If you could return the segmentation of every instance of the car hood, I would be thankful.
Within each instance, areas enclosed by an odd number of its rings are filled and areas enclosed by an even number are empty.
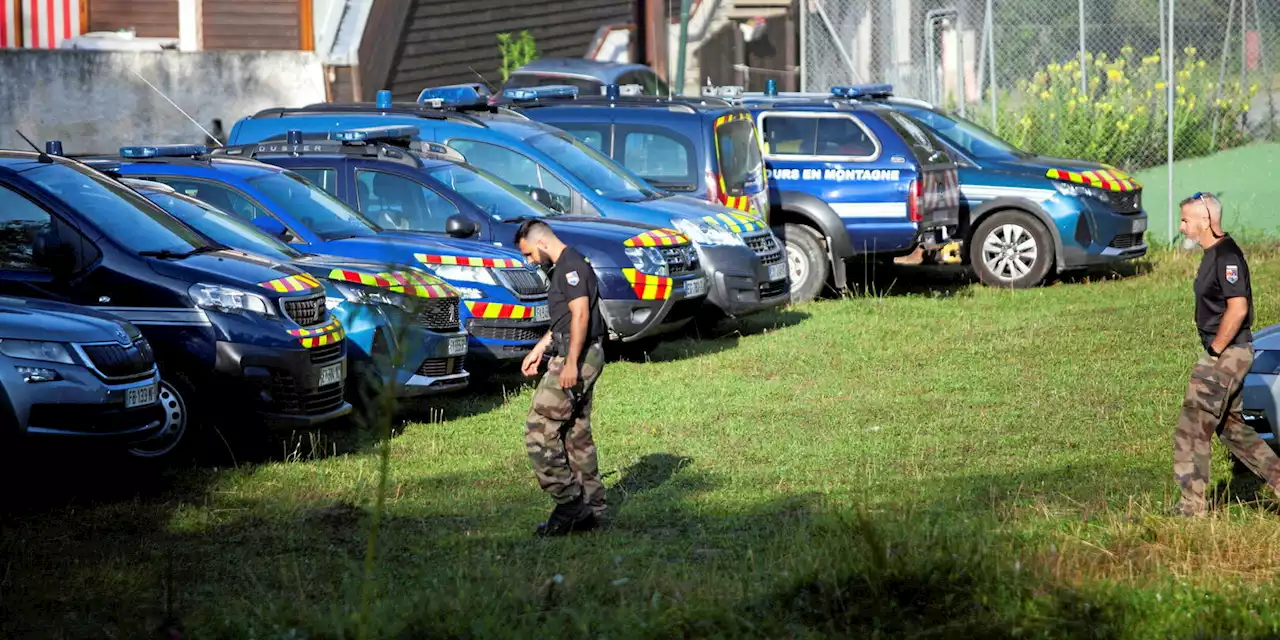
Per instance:
[[[1035,156],[1035,157],[1016,160],[1004,160],[986,165],[987,168],[1005,172],[1041,178],[1045,178],[1047,173],[1053,169],[1075,172],[1104,170],[1117,171],[1101,163],[1076,159],[1069,159],[1044,156]]]
[[[1280,350],[1280,324],[1273,324],[1253,333],[1253,345],[1256,350]]]
[[[414,271],[415,267],[402,263],[386,263],[323,255],[309,255],[291,263],[296,267],[320,279],[352,283],[383,288],[393,288],[397,291],[404,292],[403,284],[437,286],[442,288],[434,290],[427,289],[417,295],[424,297],[456,297],[460,295],[453,287],[443,280],[430,274]]]
[[[15,297],[0,296],[0,339],[39,340],[65,342],[126,342],[130,339],[122,327],[124,321],[112,315],[83,307],[49,301]]]
[[[253,291],[257,285],[303,272],[289,263],[267,258],[259,255],[236,250],[222,250],[216,252],[195,255],[180,259],[147,258],[153,271],[162,276],[195,283],[219,284]]]
[[[651,211],[666,212],[669,218],[684,218],[715,225],[734,232],[746,232],[759,231],[767,228],[766,224],[760,219],[721,205],[685,195],[675,195],[664,198],[637,203],[633,205]]]
[[[343,239],[327,243],[327,247],[339,247],[345,250],[337,253],[345,255],[355,254],[380,257],[375,261],[382,261],[381,256],[386,256],[386,261],[421,266],[414,256],[418,254],[495,259],[514,259],[523,263],[524,257],[515,250],[492,246],[475,241],[444,239],[437,236],[419,232],[388,230],[376,236]]]

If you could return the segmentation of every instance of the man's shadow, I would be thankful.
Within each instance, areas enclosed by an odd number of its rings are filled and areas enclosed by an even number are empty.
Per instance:
[[[1238,503],[1249,506],[1266,513],[1280,514],[1280,506],[1264,480],[1255,474],[1241,461],[1233,455],[1228,454],[1231,464],[1231,478],[1219,480],[1208,496],[1210,508],[1216,510]]]
[[[607,503],[614,516],[621,513],[624,506],[631,498],[653,490],[668,482],[674,475],[692,462],[692,458],[663,453],[650,454],[623,470],[620,479],[608,489]]]

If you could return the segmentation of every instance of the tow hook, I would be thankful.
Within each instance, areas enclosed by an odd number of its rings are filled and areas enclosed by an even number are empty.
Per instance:
[[[960,242],[953,241],[948,243],[938,250],[938,259],[941,264],[959,264],[962,260],[960,250]]]

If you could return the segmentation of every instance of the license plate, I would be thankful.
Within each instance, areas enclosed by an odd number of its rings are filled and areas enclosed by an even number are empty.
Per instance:
[[[449,338],[448,346],[448,355],[455,356],[466,355],[468,344],[467,337],[463,336]]]
[[[320,370],[319,381],[319,386],[323,387],[341,382],[342,378],[342,363],[335,364],[326,366]]]
[[[1132,227],[1132,233],[1142,233],[1146,231],[1148,226],[1148,219],[1140,219],[1134,221]]]
[[[707,281],[703,278],[695,278],[685,283],[685,293],[686,297],[695,297],[705,295],[707,290]]]
[[[769,281],[777,281],[785,279],[787,276],[787,264],[784,262],[771,265],[768,268],[768,275]]]
[[[126,392],[125,404],[126,408],[133,408],[147,405],[155,403],[158,398],[158,385],[151,385],[151,386],[128,389]]]
[[[540,305],[534,307],[534,312],[533,317],[534,321],[549,321],[550,318],[548,305]]]

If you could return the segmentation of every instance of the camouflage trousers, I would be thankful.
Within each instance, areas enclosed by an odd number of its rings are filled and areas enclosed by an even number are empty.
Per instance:
[[[596,447],[593,440],[590,421],[595,384],[604,366],[604,352],[599,343],[588,347],[579,368],[579,383],[568,391],[560,387],[559,378],[565,361],[564,357],[552,357],[535,391],[526,422],[525,442],[539,486],[553,497],[558,504],[568,503],[582,495],[584,503],[600,516],[605,511],[605,488],[599,475]]]
[[[1260,438],[1254,429],[1243,422],[1241,391],[1244,378],[1252,365],[1254,356],[1251,344],[1230,346],[1216,359],[1206,353],[1194,364],[1174,436],[1174,475],[1183,495],[1178,509],[1185,515],[1201,515],[1207,511],[1205,494],[1210,478],[1210,462],[1211,440],[1215,432],[1232,453],[1251,470],[1266,481],[1275,490],[1280,490],[1280,461],[1267,443]]]

